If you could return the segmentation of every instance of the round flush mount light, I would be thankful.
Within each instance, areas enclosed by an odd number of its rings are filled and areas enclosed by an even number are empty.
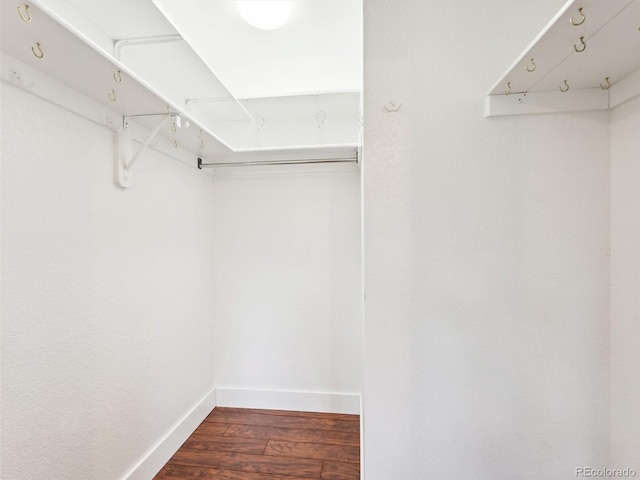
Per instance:
[[[291,12],[291,1],[279,0],[269,1],[271,0],[238,0],[238,10],[245,21],[256,28],[264,30],[274,30],[279,28],[286,24],[289,19]]]

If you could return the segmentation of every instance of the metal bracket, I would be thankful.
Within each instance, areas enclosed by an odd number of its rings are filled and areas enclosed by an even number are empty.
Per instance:
[[[132,143],[133,141],[131,134],[124,130],[119,130],[117,137],[118,148],[114,150],[116,153],[114,160],[114,174],[116,183],[123,188],[127,188],[131,186],[131,177],[130,173],[125,166],[125,162],[127,158],[131,158],[133,147]]]
[[[118,131],[117,142],[118,142],[117,155],[115,159],[115,169],[114,174],[116,183],[123,188],[127,188],[131,186],[132,177],[131,172],[132,166],[142,153],[153,141],[159,133],[162,128],[173,118],[177,127],[181,127],[181,117],[176,113],[165,113],[159,114],[133,115],[123,116],[123,128]],[[133,139],[132,135],[128,129],[128,117],[153,116],[159,116],[162,115],[162,119],[146,138],[141,147],[133,154]]]
[[[144,37],[130,38],[118,39],[114,41],[113,48],[113,55],[117,60],[121,60],[121,53],[123,48],[126,47],[140,45],[157,44],[180,41],[184,40],[181,35],[168,35]]]

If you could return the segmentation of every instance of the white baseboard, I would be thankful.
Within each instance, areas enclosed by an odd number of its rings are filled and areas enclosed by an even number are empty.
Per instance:
[[[360,394],[312,392],[280,391],[243,389],[216,387],[216,406],[225,407],[251,408],[302,411],[349,414],[360,414]]]
[[[147,480],[154,477],[185,441],[216,406],[227,407],[304,411],[346,414],[360,414],[361,408],[361,398],[359,394],[259,390],[228,388],[215,388],[202,398],[183,418],[179,420],[163,438],[159,440],[128,474],[124,476],[124,480]]]
[[[127,480],[148,480],[154,477],[185,441],[216,406],[216,389],[213,389],[194,405],[194,407],[178,421],[164,437],[158,441],[130,472],[123,478]]]

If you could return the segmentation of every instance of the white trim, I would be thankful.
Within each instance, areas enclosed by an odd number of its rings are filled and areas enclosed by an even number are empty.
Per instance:
[[[360,400],[360,460],[360,480],[365,480],[365,444],[364,446],[365,441],[364,420],[364,411],[363,398],[361,395]]]
[[[127,480],[147,480],[154,477],[170,459],[185,441],[216,406],[216,389],[214,388],[195,404],[195,406],[178,421],[172,427],[169,432],[154,445],[143,457],[123,478]]]
[[[612,85],[610,89],[610,108],[612,109],[640,95],[640,69],[639,69]]]
[[[609,92],[599,88],[595,89],[587,89],[571,90],[566,92],[515,93],[508,95],[493,95],[485,97],[485,117],[512,115],[570,112],[577,112],[609,109]]]
[[[360,395],[347,393],[304,392],[230,388],[216,388],[216,406],[226,407],[249,408],[335,413],[350,414],[360,414]]]

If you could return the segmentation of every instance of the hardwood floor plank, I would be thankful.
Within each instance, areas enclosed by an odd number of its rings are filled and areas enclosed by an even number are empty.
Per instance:
[[[334,462],[324,461],[323,465],[321,477],[322,480],[359,480],[360,476],[359,464]]]
[[[210,451],[191,449],[179,449],[172,459],[174,463],[199,467],[210,467],[225,470],[234,470],[244,472],[296,476],[303,478],[312,478],[319,479],[322,466],[322,461],[314,459],[305,459],[285,458],[230,452]]]
[[[220,436],[224,435],[225,432],[229,426],[229,424],[216,423],[203,421],[194,432],[194,434],[197,433],[205,435]]]
[[[315,443],[345,445],[359,445],[359,432],[348,432],[325,430],[315,430],[292,428],[269,427],[248,425],[235,425],[231,424],[225,433],[225,436],[260,439],[288,441],[308,443]]]
[[[360,460],[360,416],[272,410],[216,408],[186,441],[155,478],[159,480],[208,480],[342,480],[358,480]]]
[[[205,422],[230,424],[235,425],[251,425],[271,427],[300,428],[318,430],[327,430],[359,433],[360,428],[358,422],[324,416],[297,416],[275,415],[260,413],[239,413],[220,410],[216,408],[205,420]]]
[[[204,435],[192,435],[180,448],[190,449],[209,450],[235,452],[241,453],[262,454],[267,446],[267,440],[261,440],[231,437],[219,437]]]
[[[181,465],[169,462],[153,480],[189,480],[193,479],[206,480],[302,480],[309,480],[302,477],[245,472],[206,467],[198,467]]]
[[[310,458],[340,462],[349,462],[359,464],[360,460],[360,448],[356,445],[331,445],[316,443],[306,443],[269,440],[263,455],[270,455],[300,458]]]

